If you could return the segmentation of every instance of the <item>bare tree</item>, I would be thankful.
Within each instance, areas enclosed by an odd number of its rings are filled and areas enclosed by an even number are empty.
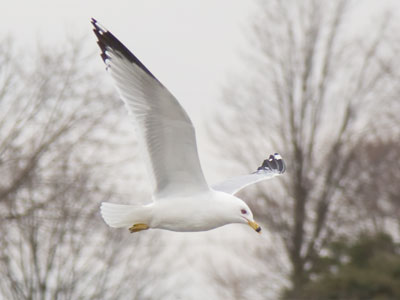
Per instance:
[[[9,299],[148,299],[152,293],[152,285],[147,284],[160,275],[160,269],[156,269],[160,242],[152,233],[133,236],[125,232],[112,231],[103,224],[99,212],[99,203],[116,197],[125,199],[123,195],[115,193],[119,182],[105,174],[105,155],[119,155],[116,143],[120,126],[119,117],[115,114],[117,105],[122,106],[116,97],[111,97],[98,87],[101,83],[98,75],[91,71],[90,62],[82,51],[82,42],[69,40],[60,51],[41,49],[37,54],[33,51],[17,54],[11,42],[1,43],[0,54],[0,233],[0,298]]]
[[[273,235],[266,236],[264,232],[262,240],[268,246],[262,249],[257,248],[252,251],[249,245],[255,242],[252,240],[247,242],[245,238],[241,238],[241,245],[237,245],[225,253],[223,259],[210,259],[209,268],[211,265],[210,274],[210,284],[214,285],[221,299],[276,299],[282,286],[288,283],[285,277],[288,273],[286,258],[282,252],[283,246],[279,239]],[[268,268],[260,268],[260,259],[270,260],[274,259],[268,263]]]
[[[326,243],[342,230],[355,230],[357,226],[345,227],[342,216],[349,215],[348,206],[342,196],[347,181],[355,180],[349,172],[357,154],[352,150],[354,145],[371,136],[384,122],[385,115],[380,113],[382,106],[394,108],[397,80],[388,70],[398,69],[399,59],[393,50],[396,44],[392,32],[395,19],[388,12],[375,17],[373,25],[366,29],[364,23],[354,22],[358,6],[355,2],[342,0],[325,2],[310,0],[306,1],[274,1],[260,2],[259,16],[256,20],[250,36],[254,50],[248,62],[254,62],[255,72],[249,71],[246,78],[224,91],[224,115],[219,118],[219,126],[211,128],[217,142],[223,140],[222,151],[229,154],[249,169],[263,159],[266,152],[279,151],[287,161],[287,175],[280,179],[282,190],[269,182],[244,192],[243,198],[257,198],[253,202],[258,216],[266,223],[271,231],[278,233],[283,240],[292,269],[290,278],[292,285],[287,297],[292,300],[308,279],[315,260]]]
[[[396,235],[400,234],[400,222],[399,218],[400,212],[400,174],[399,172],[400,166],[399,136],[395,135],[390,137],[378,137],[372,140],[363,140],[356,144],[353,149],[354,155],[354,160],[349,171],[349,177],[358,178],[355,180],[346,182],[345,193],[349,206],[354,208],[360,223],[363,223],[367,230],[377,233],[382,232],[387,232]]]

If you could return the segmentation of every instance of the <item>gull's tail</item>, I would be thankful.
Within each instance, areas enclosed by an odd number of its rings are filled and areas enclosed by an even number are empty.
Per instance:
[[[106,224],[111,227],[118,228],[128,228],[136,224],[145,224],[149,225],[149,207],[140,205],[126,205],[103,202],[100,209],[101,210],[101,214]]]

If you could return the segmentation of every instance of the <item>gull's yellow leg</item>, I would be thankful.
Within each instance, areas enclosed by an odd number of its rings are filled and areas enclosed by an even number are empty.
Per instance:
[[[134,224],[133,226],[129,228],[129,231],[132,233],[137,232],[142,230],[146,230],[149,229],[149,226],[145,224]]]

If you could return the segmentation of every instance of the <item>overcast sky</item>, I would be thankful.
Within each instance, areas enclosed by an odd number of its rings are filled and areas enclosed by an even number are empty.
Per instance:
[[[239,50],[245,42],[243,29],[249,22],[249,17],[254,8],[253,1],[231,0],[207,0],[197,1],[177,0],[83,1],[74,0],[66,1],[43,0],[31,1],[17,1],[11,1],[0,12],[0,17],[2,21],[1,34],[11,34],[19,45],[33,44],[38,40],[50,45],[64,40],[66,35],[86,35],[92,42],[93,50],[97,51],[89,21],[92,16],[117,36],[177,97],[187,109],[190,115],[195,114],[216,98],[227,73],[238,65]],[[99,59],[99,68],[103,66]]]
[[[197,130],[199,151],[206,176],[217,176],[210,181],[217,180],[218,176],[215,172],[210,172],[204,154],[208,151],[207,139],[203,125],[213,121],[213,113],[217,113],[214,105],[218,98],[222,85],[227,81],[227,77],[242,65],[240,52],[246,47],[245,29],[250,26],[251,16],[255,9],[255,1],[231,0],[205,0],[199,1],[177,0],[147,0],[81,1],[77,0],[63,1],[45,0],[27,1],[16,0],[8,2],[0,11],[0,17],[3,26],[0,26],[0,36],[11,35],[18,45],[24,48],[35,46],[38,41],[51,47],[55,44],[65,42],[65,38],[70,35],[83,36],[88,39],[87,46],[95,53],[99,53],[90,22],[92,16],[121,40],[179,100],[190,116]],[[107,76],[100,58],[97,65],[99,76]]]

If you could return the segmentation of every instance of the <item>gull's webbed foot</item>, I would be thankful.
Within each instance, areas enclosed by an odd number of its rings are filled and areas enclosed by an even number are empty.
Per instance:
[[[149,229],[149,226],[145,224],[134,224],[133,226],[129,228],[130,233],[132,233],[140,231]]]

